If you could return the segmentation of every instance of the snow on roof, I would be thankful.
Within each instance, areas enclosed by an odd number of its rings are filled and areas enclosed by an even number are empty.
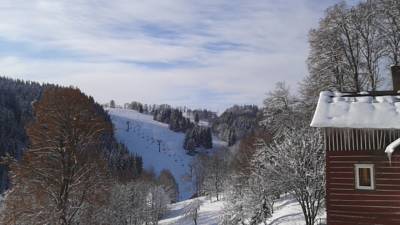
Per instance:
[[[394,141],[386,147],[385,152],[388,156],[390,162],[391,161],[391,157],[394,152],[396,149],[397,148],[400,146],[400,138]]]
[[[320,93],[318,104],[311,124],[312,127],[325,127],[348,128],[358,128],[395,129],[400,129],[400,95],[374,96],[367,93],[361,93],[358,95],[351,95],[343,93],[326,91]]]

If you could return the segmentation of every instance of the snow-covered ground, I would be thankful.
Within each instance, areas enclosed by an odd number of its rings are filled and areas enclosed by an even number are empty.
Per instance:
[[[184,134],[170,131],[167,124],[155,121],[151,115],[142,114],[134,110],[122,109],[109,109],[108,110],[115,128],[116,138],[127,146],[130,151],[138,154],[143,157],[144,169],[153,169],[156,174],[159,174],[162,169],[169,169],[176,179],[179,186],[180,195],[180,199],[183,200],[190,198],[192,194],[192,189],[191,182],[188,176],[190,170],[189,165],[193,157],[186,154],[186,150],[183,149]],[[216,148],[224,144],[224,143],[214,138],[214,146]],[[128,126],[127,121],[131,129],[127,130]]]
[[[275,211],[272,217],[268,219],[267,225],[305,225],[304,217],[300,206],[294,198],[290,196],[286,196],[277,201],[274,207]],[[224,201],[212,202],[203,197],[198,199],[202,202],[199,213],[198,225],[217,225],[220,221],[223,214],[223,209]],[[161,220],[159,222],[160,225],[193,225],[194,223],[190,217],[185,216],[186,209],[190,203],[194,200],[188,200],[169,205],[169,210],[165,217]],[[325,215],[321,215],[321,219],[318,219],[316,225],[325,224]]]
[[[268,219],[267,224],[270,225],[305,225],[303,213],[302,212],[301,207],[297,201],[290,195],[286,195],[276,202],[274,206],[274,212],[272,217]],[[325,224],[325,214],[322,214],[317,218],[316,225]]]
[[[189,217],[185,215],[188,207],[193,200],[187,200],[170,205],[167,213],[163,219],[159,221],[159,225],[190,225],[194,224],[193,220]],[[198,225],[217,225],[220,221],[220,217],[222,212],[223,206],[223,201],[217,201],[211,202],[203,197],[198,198],[202,203],[200,207],[198,221]]]

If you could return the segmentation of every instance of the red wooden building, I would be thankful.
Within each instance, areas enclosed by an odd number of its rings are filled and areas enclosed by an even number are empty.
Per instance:
[[[394,91],[359,93],[343,93],[321,92],[318,104],[311,126],[323,128],[325,135],[326,163],[326,181],[327,195],[326,199],[327,221],[328,225],[383,225],[400,224],[400,115],[400,91],[400,71],[399,67],[393,67],[392,72]]]

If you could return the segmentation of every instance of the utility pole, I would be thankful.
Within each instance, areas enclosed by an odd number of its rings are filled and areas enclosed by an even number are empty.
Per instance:
[[[162,140],[157,139],[156,141],[157,141],[159,148],[159,152],[161,152],[161,144]]]

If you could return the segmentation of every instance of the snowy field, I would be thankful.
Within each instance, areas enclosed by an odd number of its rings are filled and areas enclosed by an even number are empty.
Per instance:
[[[190,198],[192,194],[191,186],[191,182],[188,176],[190,170],[189,166],[193,157],[186,154],[186,150],[183,149],[184,133],[179,133],[169,130],[168,124],[158,122],[153,120],[153,116],[142,114],[134,110],[122,109],[107,109],[110,115],[115,128],[115,132],[117,140],[126,145],[130,151],[138,154],[143,157],[144,169],[153,169],[156,174],[159,174],[162,169],[169,169],[176,179],[179,186],[180,195],[180,199],[183,200]],[[225,143],[215,139],[213,143],[215,147],[220,146]],[[127,129],[127,122],[129,122],[129,132]]]
[[[272,217],[268,220],[267,225],[303,225],[305,224],[303,215],[301,209],[300,205],[290,196],[284,197],[275,204],[275,211]],[[203,197],[198,199],[200,199],[202,203],[199,213],[198,225],[216,225],[220,222],[223,211],[223,201],[217,201],[211,202]],[[192,225],[194,224],[190,217],[185,217],[186,209],[192,200],[189,200],[181,202],[169,206],[169,210],[165,217],[161,220],[159,222],[160,225]],[[325,224],[324,215],[321,215],[322,219],[318,219],[316,225]]]

